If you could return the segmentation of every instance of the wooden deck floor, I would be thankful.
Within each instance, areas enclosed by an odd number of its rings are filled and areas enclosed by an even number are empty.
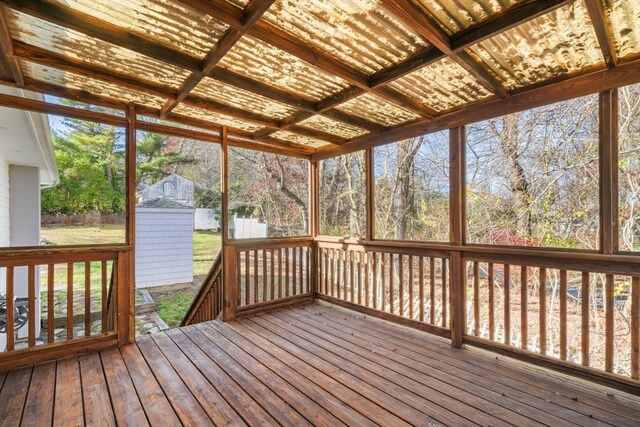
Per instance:
[[[327,426],[350,425],[546,425],[551,426],[594,425],[637,426],[640,422],[640,399],[572,378],[527,366],[475,349],[453,349],[445,342],[426,334],[384,322],[332,306],[314,304],[231,323],[210,322],[141,338],[135,345],[0,373],[0,425],[110,425],[229,425],[323,425]]]

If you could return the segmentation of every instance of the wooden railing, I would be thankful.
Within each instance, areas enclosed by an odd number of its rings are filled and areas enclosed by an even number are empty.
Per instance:
[[[192,302],[181,324],[183,326],[215,319],[219,316],[222,311],[223,305],[222,259],[221,254],[218,254],[213,263],[198,293]]]
[[[311,301],[313,297],[311,278],[312,254],[313,239],[305,237],[303,238],[287,238],[252,240],[235,240],[228,243],[227,249],[229,282],[235,285],[235,289],[230,289],[231,293],[228,298],[235,298],[232,310],[237,318],[252,315],[263,310],[293,305]]]
[[[513,250],[493,248],[490,253],[466,252],[463,257],[466,268],[466,327],[465,342],[558,367],[579,371],[607,380],[631,379],[630,384],[640,385],[636,380],[640,377],[640,262],[634,257],[545,252],[537,250],[515,254]]]
[[[446,337],[450,337],[450,292],[449,283],[450,253],[444,251],[402,247],[381,242],[357,243],[346,243],[317,239],[318,267],[317,291],[319,298],[406,324]]]
[[[116,344],[118,340],[117,321],[117,296],[121,281],[129,278],[120,269],[126,268],[129,255],[128,248],[103,246],[89,249],[78,247],[32,248],[4,250],[0,252],[0,273],[5,284],[5,303],[2,335],[7,343],[0,350],[0,369],[65,355]]]

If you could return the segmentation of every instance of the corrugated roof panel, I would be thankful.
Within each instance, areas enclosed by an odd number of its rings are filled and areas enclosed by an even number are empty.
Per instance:
[[[496,15],[501,13],[524,0],[440,0],[436,1],[430,0],[415,0],[441,27],[447,34],[452,35],[472,26],[480,23]]]
[[[369,132],[367,130],[326,117],[317,115],[298,123],[300,125],[312,129],[324,132],[341,137],[349,139],[364,135]]]
[[[6,13],[8,24],[13,38],[19,41],[42,48],[57,54],[80,60],[92,65],[109,69],[116,72],[137,77],[176,89],[189,74],[184,70],[152,59],[134,52],[62,27],[25,14],[6,9]]]
[[[272,137],[286,141],[300,144],[315,147],[317,148],[329,145],[327,142],[308,137],[307,137],[281,130],[271,134]]]
[[[338,110],[387,126],[392,126],[419,118],[420,116],[410,111],[389,102],[376,95],[370,93],[366,93],[336,107]]]
[[[228,116],[207,110],[194,107],[180,103],[173,111],[178,114],[198,119],[216,124],[227,126],[237,129],[244,130],[250,132],[254,132],[262,128],[261,126]]]
[[[156,108],[161,108],[165,101],[163,98],[150,95],[118,86],[71,73],[44,66],[37,64],[21,61],[22,69],[25,77],[67,88],[85,91],[92,94],[126,102],[132,102]]]
[[[444,58],[430,65],[405,76],[391,83],[390,86],[399,91],[438,111],[444,111],[468,103],[480,100],[492,95],[474,79],[468,72],[448,58]]]
[[[616,45],[617,54],[622,58],[629,56],[637,56],[640,52],[640,1],[634,0],[608,0],[604,1],[611,6],[606,8],[610,22],[612,27]]]
[[[225,57],[219,64],[230,70],[248,77],[293,93],[305,98],[318,101],[347,87],[348,83],[343,79],[328,74],[305,62],[283,51],[249,36],[244,36]]]
[[[138,35],[160,43],[170,48],[176,49],[197,58],[202,59],[215,44],[228,26],[208,15],[195,11],[189,7],[177,1],[169,0],[48,0],[54,3],[69,7],[96,18],[113,24]]]
[[[269,99],[263,96],[238,88],[231,86],[210,78],[204,78],[192,92],[193,94],[207,98],[242,109],[260,114],[266,117],[271,117],[277,119],[283,119],[295,113],[297,110],[284,104]]]
[[[468,51],[479,60],[509,89],[525,86],[603,63],[603,57],[587,11],[583,1],[577,1],[491,38],[471,47]]]
[[[277,0],[262,18],[292,35],[364,73],[370,74],[402,61],[419,49],[430,45],[416,34],[408,30],[394,17],[381,8],[380,0],[345,0],[332,2],[324,0]]]

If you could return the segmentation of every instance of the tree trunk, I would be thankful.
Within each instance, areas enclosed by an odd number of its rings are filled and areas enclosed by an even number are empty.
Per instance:
[[[397,240],[405,240],[407,232],[408,214],[409,206],[411,181],[415,157],[419,149],[423,142],[423,138],[415,138],[398,144],[397,143],[396,172],[393,196],[393,216],[395,227],[394,238]]]

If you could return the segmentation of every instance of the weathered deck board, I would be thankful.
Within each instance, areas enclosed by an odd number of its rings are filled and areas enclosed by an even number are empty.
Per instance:
[[[138,344],[0,373],[0,425],[81,425],[168,425],[363,425],[374,426],[427,425],[546,425],[633,426],[640,420],[640,401],[637,397],[475,349],[457,349],[436,337],[326,304],[313,304],[229,323],[210,322],[138,339]]]

